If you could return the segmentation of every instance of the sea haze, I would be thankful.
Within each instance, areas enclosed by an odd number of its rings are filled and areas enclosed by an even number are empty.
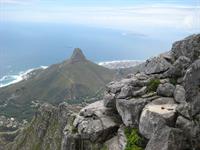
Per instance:
[[[75,47],[81,48],[89,59],[96,62],[119,60],[144,60],[147,58],[160,53],[161,52],[169,50],[173,41],[184,37],[188,33],[181,32],[177,32],[170,37],[166,35],[161,36],[147,35],[139,31],[136,33],[123,30],[115,30],[103,28],[87,27],[82,25],[77,25],[46,23],[27,23],[1,22],[0,27],[0,84],[7,84],[8,82],[13,82],[14,79],[18,78],[17,76],[31,68],[36,68],[40,66],[48,66],[52,64],[58,63],[70,57],[72,52]]]

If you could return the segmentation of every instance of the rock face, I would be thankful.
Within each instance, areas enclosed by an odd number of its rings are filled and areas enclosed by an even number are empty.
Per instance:
[[[117,110],[122,119],[124,124],[127,126],[129,126],[138,127],[139,123],[139,121],[140,115],[143,109],[147,102],[147,100],[145,99],[133,99],[135,98],[129,100],[119,99],[118,99],[116,104]]]
[[[199,50],[200,44],[200,36],[199,34],[197,35],[193,35],[188,37],[181,41],[176,42],[173,44],[172,51],[173,57],[174,59],[178,59],[181,56],[185,56],[189,58],[193,61],[199,58],[200,52],[200,48]]]
[[[157,131],[152,134],[154,134],[147,145],[145,149],[146,150],[184,150],[182,149],[186,147],[183,147],[184,143],[184,139],[183,132],[181,130],[173,128],[170,128],[166,126],[164,127],[160,127],[162,128],[155,130]]]
[[[44,149],[48,147],[53,150],[54,149],[60,149],[61,143],[60,144],[61,138],[61,134],[59,134],[59,131],[61,127],[62,126],[58,125],[58,120],[56,119],[58,116],[58,114],[56,112],[56,108],[48,104],[47,104],[42,105],[42,106],[30,125],[26,128],[23,131],[16,139],[16,142],[12,144],[8,145],[7,149],[15,150],[19,149],[19,145],[21,150],[22,149],[30,150],[38,147],[40,149]],[[54,135],[54,132],[55,134],[57,130],[57,134]],[[46,142],[40,142],[44,140]],[[49,122],[50,120],[51,122],[51,123]]]
[[[30,126],[23,131],[15,140],[14,142],[9,144],[7,149],[20,149],[31,150],[35,148],[43,149],[80,150],[117,150],[134,149],[157,150],[200,150],[200,70],[200,35],[193,35],[181,41],[176,42],[173,46],[171,52],[165,53],[147,61],[145,67],[139,72],[130,75],[126,78],[120,81],[114,81],[108,84],[104,93],[104,99],[89,105],[83,108],[78,112],[72,111],[69,105],[61,104],[58,108],[45,104],[36,115]]]
[[[169,83],[164,83],[166,84],[160,84],[157,90],[157,94],[161,96],[172,97],[174,92],[175,87],[173,87],[175,86]]]
[[[147,61],[146,64],[145,69],[145,73],[148,74],[157,74],[162,73],[168,70],[172,65],[166,60],[162,57],[156,57],[152,59]]]
[[[174,92],[174,98],[177,103],[185,103],[186,101],[186,100],[185,93],[186,95],[184,87],[180,85],[177,85]]]
[[[77,116],[75,120],[73,125],[78,129],[78,133],[83,136],[88,138],[90,141],[95,142],[104,142],[112,136],[112,133],[117,131],[119,127],[120,123],[120,121],[117,115],[111,109],[107,108],[103,105],[103,101],[98,101],[86,107],[81,110],[79,116]]]

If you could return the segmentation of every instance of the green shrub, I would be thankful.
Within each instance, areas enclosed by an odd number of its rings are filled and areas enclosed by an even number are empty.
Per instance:
[[[141,147],[143,140],[138,134],[138,130],[133,128],[134,129],[129,128],[125,128],[125,132],[124,130],[127,140],[127,142],[125,150],[143,150],[143,148]]]
[[[160,80],[158,79],[151,79],[147,85],[147,88],[148,92],[156,92],[157,89],[160,83]]]

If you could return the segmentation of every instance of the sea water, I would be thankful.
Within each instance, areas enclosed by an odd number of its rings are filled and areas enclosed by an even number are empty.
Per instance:
[[[188,34],[182,31],[170,32],[164,29],[161,33],[165,31],[163,34],[158,36],[156,30],[150,34],[143,33],[142,31],[135,31],[117,30],[104,28],[88,27],[81,25],[58,24],[38,23],[31,23],[1,22],[0,25],[0,87],[21,81],[23,76],[30,71],[30,68],[37,68],[41,66],[48,66],[52,64],[58,63],[69,58],[74,48],[78,47],[82,49],[87,58],[96,62],[123,60],[144,60],[149,57],[154,56],[162,52],[169,50],[173,41],[180,39]]]

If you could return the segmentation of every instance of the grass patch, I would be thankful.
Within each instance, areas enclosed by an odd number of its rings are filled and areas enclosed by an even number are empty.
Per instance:
[[[147,91],[150,92],[156,92],[157,89],[160,83],[160,80],[158,79],[151,79],[147,85]]]
[[[124,130],[127,140],[127,142],[125,150],[143,150],[142,146],[141,146],[143,142],[143,138],[140,137],[138,133],[138,130],[133,128],[125,128],[125,132]]]

